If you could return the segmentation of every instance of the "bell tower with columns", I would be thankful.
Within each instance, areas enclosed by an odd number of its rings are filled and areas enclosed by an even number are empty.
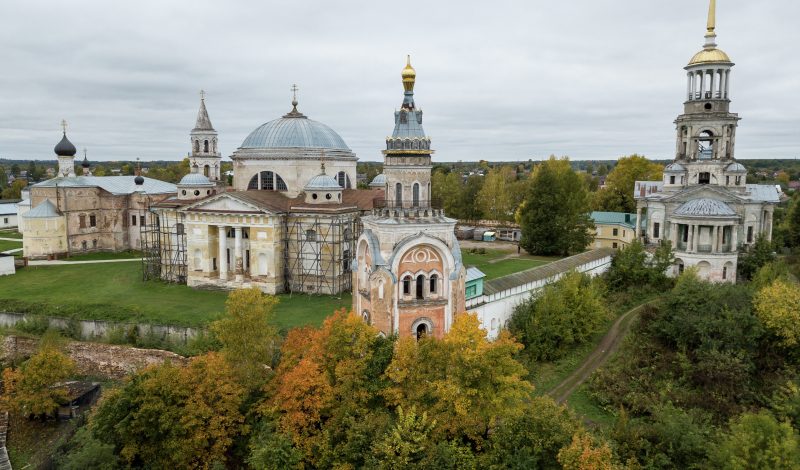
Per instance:
[[[710,0],[704,48],[692,57],[685,69],[687,73],[687,89],[684,113],[675,120],[677,130],[676,161],[683,163],[731,163],[734,157],[735,136],[739,118],[737,114],[729,112],[731,71],[734,64],[726,53],[716,46],[716,0]]]

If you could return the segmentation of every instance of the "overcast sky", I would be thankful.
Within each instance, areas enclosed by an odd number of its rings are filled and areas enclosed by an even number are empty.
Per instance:
[[[416,103],[425,110],[425,125],[439,161],[540,159],[554,153],[578,159],[612,159],[635,152],[654,158],[673,158],[675,118],[681,112],[686,86],[684,65],[702,47],[708,0],[438,1],[259,0],[181,1],[0,0],[0,157],[53,159],[52,148],[60,138],[60,119],[69,121],[68,136],[79,149],[88,148],[89,160],[180,159],[189,149],[188,134],[195,121],[201,88],[207,91],[206,103],[226,160],[252,129],[291,110],[291,84],[298,83],[301,112],[336,129],[362,161],[381,161],[380,151],[393,127],[393,112],[402,101],[401,70],[408,52],[417,71]],[[737,158],[795,158],[800,156],[800,62],[798,58],[800,2],[789,0],[718,0],[717,21],[718,45],[736,62],[731,79],[732,110],[742,117],[737,137]]]

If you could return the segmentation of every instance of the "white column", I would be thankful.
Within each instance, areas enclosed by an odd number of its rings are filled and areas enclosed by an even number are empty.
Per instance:
[[[242,240],[242,227],[235,227],[235,245],[234,249],[235,263],[235,278],[237,282],[241,282],[243,279],[243,263]]]
[[[687,74],[687,99],[692,101],[693,97],[692,89],[693,79],[693,75],[690,71]]]
[[[729,70],[727,71],[726,72],[726,79],[725,90],[726,96],[730,99],[729,95],[730,81],[730,70]]]
[[[711,97],[714,98],[715,91],[717,84],[717,70],[713,69],[712,68],[710,75],[710,85],[709,90],[711,94]]]
[[[726,91],[727,83],[727,71],[723,70],[721,72],[721,88],[720,86],[721,94],[721,98],[726,100],[727,96],[727,89]]]
[[[713,253],[717,253],[719,250],[719,226],[714,224],[713,228],[712,245],[711,249]]]
[[[257,174],[257,188],[259,191],[262,187],[261,174],[260,170]]]
[[[642,209],[641,207],[637,207],[636,225],[635,232],[635,238],[639,239],[640,235],[640,231],[642,216]]]
[[[737,248],[738,242],[738,228],[737,224],[732,226],[731,235],[731,252],[736,252],[738,247]]]
[[[224,281],[227,280],[228,274],[227,251],[227,236],[226,227],[222,225],[218,226],[219,248],[218,260],[219,266],[219,278]]]

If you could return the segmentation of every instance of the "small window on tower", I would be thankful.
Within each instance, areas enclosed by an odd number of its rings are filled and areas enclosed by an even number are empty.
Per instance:
[[[670,184],[675,184],[675,177],[676,176],[672,175],[670,177]]]
[[[658,237],[659,239],[660,231],[660,223],[656,222],[653,225],[653,237],[657,239]]]
[[[137,217],[136,215],[132,215],[132,226],[136,226],[137,224]]]
[[[91,227],[96,227],[96,216],[94,215],[90,215],[89,218],[89,222]]]

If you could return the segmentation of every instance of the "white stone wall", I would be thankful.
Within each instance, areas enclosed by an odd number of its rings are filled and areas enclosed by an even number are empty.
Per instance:
[[[246,191],[252,177],[262,171],[271,171],[277,173],[286,183],[288,190],[284,194],[292,198],[298,195],[311,178],[321,173],[320,158],[298,159],[287,159],[269,159],[235,160],[234,165],[234,177],[233,186],[235,190]],[[340,171],[344,171],[349,177],[353,189],[357,187],[356,166],[356,160],[343,160],[325,159],[326,174],[335,177]]]
[[[487,331],[487,337],[495,340],[502,327],[503,329],[513,313],[514,308],[532,296],[537,294],[544,286],[559,279],[566,272],[562,272],[553,276],[490,295],[484,295],[468,300],[466,306],[468,312],[477,314],[483,329]],[[586,273],[594,277],[607,271],[611,264],[612,256],[608,256],[583,264],[575,268],[576,271]]]

